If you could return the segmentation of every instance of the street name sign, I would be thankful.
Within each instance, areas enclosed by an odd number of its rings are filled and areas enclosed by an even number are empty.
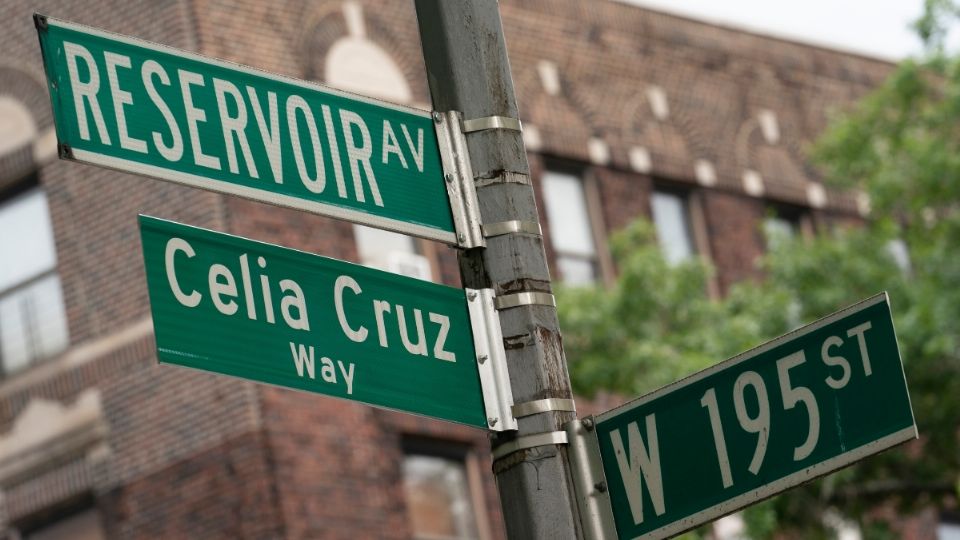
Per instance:
[[[485,403],[476,347],[482,345],[471,321],[476,293],[394,274],[312,254],[141,215],[140,226],[146,274],[159,361],[352,400],[488,429],[491,403]],[[494,429],[510,425],[511,418],[501,418]],[[496,356],[486,348],[485,356]],[[502,341],[498,330],[494,339]]]
[[[429,112],[368,98],[76,24],[36,15],[61,157],[332,217],[458,245],[448,192],[458,184],[445,181],[435,126]]]
[[[883,293],[596,417],[593,432],[606,482],[618,538],[663,538],[672,536],[918,436],[898,349],[887,296]]]

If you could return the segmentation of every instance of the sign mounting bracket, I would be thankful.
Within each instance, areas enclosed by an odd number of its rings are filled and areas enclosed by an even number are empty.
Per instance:
[[[518,430],[517,421],[512,412],[514,403],[499,318],[494,305],[494,289],[466,289],[470,319],[477,356],[476,360],[480,379],[485,410],[489,429],[495,431]]]
[[[568,440],[568,452],[573,480],[576,500],[579,509],[584,536],[586,540],[612,540],[618,538],[613,517],[609,491],[604,474],[596,432],[594,418],[590,416],[583,419],[576,419],[564,425]]]
[[[459,111],[433,112],[438,143],[446,187],[450,203],[458,247],[467,249],[486,246],[479,209],[479,205],[465,137],[462,128],[462,115]]]

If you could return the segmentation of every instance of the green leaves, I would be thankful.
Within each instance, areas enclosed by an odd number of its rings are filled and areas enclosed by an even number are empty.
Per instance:
[[[705,291],[712,268],[700,261],[671,266],[661,256],[649,224],[639,221],[615,236],[612,243],[620,277],[611,288],[560,289],[558,303],[572,381],[577,392],[588,395],[602,389],[633,397],[697,371],[884,289],[889,293],[921,441],[879,455],[745,511],[752,537],[769,538],[786,529],[804,538],[832,537],[827,524],[836,513],[860,520],[864,538],[893,536],[872,510],[882,504],[895,504],[907,511],[960,497],[960,158],[960,57],[946,55],[942,46],[946,26],[959,12],[951,0],[928,0],[917,30],[930,47],[927,59],[903,61],[882,86],[833,123],[813,147],[811,154],[830,184],[862,191],[871,200],[872,212],[861,228],[822,231],[813,239],[778,238],[762,261],[766,279],[737,284],[723,300],[711,301]],[[899,264],[893,254],[899,249],[904,257]]]
[[[910,244],[908,269],[899,267],[891,243],[911,232],[891,220],[877,220],[860,227],[823,233],[811,239],[781,238],[761,261],[766,279],[737,284],[723,300],[710,300],[705,291],[711,267],[697,260],[671,267],[663,258],[647,222],[638,221],[612,239],[620,276],[612,288],[560,288],[558,302],[572,382],[578,393],[589,395],[599,390],[618,392],[627,397],[638,396],[718,362],[883,290],[889,292],[917,421],[923,438],[922,455],[914,445],[880,454],[815,483],[794,490],[746,512],[753,537],[768,538],[775,530],[796,529],[805,538],[829,538],[832,534],[823,520],[832,515],[860,516],[886,500],[909,506],[938,503],[951,493],[960,468],[957,426],[960,422],[960,288],[946,283],[960,284],[960,258],[954,256],[958,238],[941,234],[955,229],[938,221]],[[883,528],[869,523],[871,530]]]
[[[631,394],[648,391],[713,363],[722,342],[707,329],[720,328],[716,323],[720,316],[720,305],[709,301],[704,294],[709,268],[700,261],[692,261],[670,268],[655,243],[651,226],[645,222],[638,222],[614,236],[611,243],[620,274],[618,281],[610,289],[594,288],[562,288],[557,292],[561,298],[558,304],[565,330],[564,342],[575,387],[578,392],[589,394],[601,388]]]
[[[921,39],[929,53],[942,53],[948,29],[947,21],[958,15],[957,6],[950,0],[924,0],[924,11],[921,17],[912,24],[913,29]]]

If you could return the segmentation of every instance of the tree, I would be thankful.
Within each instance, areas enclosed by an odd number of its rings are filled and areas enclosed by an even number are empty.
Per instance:
[[[835,119],[810,152],[828,182],[868,194],[872,209],[869,219],[862,227],[822,232],[813,239],[780,239],[763,259],[764,280],[737,285],[719,302],[705,296],[705,281],[712,270],[700,260],[670,266],[659,253],[649,223],[638,222],[613,237],[611,244],[620,275],[610,288],[561,288],[558,304],[573,384],[578,392],[588,395],[602,389],[630,396],[639,395],[754,346],[884,289],[889,293],[921,441],[876,456],[750,509],[745,515],[753,538],[769,538],[775,530],[795,532],[801,538],[830,537],[829,516],[837,514],[860,521],[869,538],[880,538],[883,524],[875,508],[891,505],[906,512],[919,507],[954,505],[960,496],[960,57],[946,54],[943,44],[945,22],[959,11],[949,0],[927,0],[925,14],[915,26],[929,45],[926,57],[901,63],[882,86],[841,117]],[[908,260],[898,260],[893,250],[906,245]]]

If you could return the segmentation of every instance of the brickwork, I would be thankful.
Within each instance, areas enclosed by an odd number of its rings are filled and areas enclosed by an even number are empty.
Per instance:
[[[358,258],[355,245],[352,239],[353,229],[351,224],[341,220],[309,215],[299,211],[279,208],[237,198],[233,198],[226,202],[229,224],[228,228],[231,233],[261,241],[279,244],[284,246],[341,259],[356,261]]]
[[[891,68],[887,63],[739,32],[734,40],[729,30],[615,3],[604,3],[600,10],[594,4],[571,1],[530,0],[503,4],[504,24],[523,120],[539,128],[544,152],[587,161],[587,138],[598,137],[609,145],[612,165],[629,169],[629,149],[641,146],[649,151],[654,173],[692,183],[695,159],[711,161],[717,172],[717,187],[741,192],[743,170],[757,170],[768,185],[767,196],[806,205],[805,185],[817,178],[804,159],[803,148],[826,125],[827,109],[849,103],[879,83]],[[545,92],[538,75],[538,64],[546,60],[557,65],[561,91],[554,96]],[[779,142],[772,143],[762,140],[758,115],[761,110],[773,111],[779,125]],[[659,120],[653,113],[647,89],[655,85],[663,90],[670,113]],[[846,211],[855,210],[849,200],[828,194],[828,203]]]
[[[65,297],[71,341],[81,342],[115,331],[118,327],[149,314],[136,214],[141,213],[211,228],[223,228],[222,197],[184,187],[139,178],[85,165],[57,162],[44,169],[41,175],[41,182],[47,194],[57,242],[58,260]]]
[[[490,471],[489,443],[485,432],[413,416],[156,364],[135,214],[143,213],[348,260],[358,259],[351,224],[73,163],[44,163],[38,178],[49,200],[72,345],[62,357],[0,383],[0,438],[33,401],[44,399],[70,405],[86,388],[97,387],[107,432],[99,444],[28,478],[0,482],[0,529],[81,493],[92,494],[110,538],[408,538],[412,534],[402,489],[403,441],[414,436],[468,447],[479,463],[481,512],[493,540],[504,538],[499,502]],[[661,181],[699,193],[711,252],[721,289],[759,275],[755,262],[765,249],[759,227],[768,199],[809,207],[808,188],[819,181],[802,151],[826,123],[826,111],[845,106],[878,84],[892,67],[884,62],[717,27],[609,1],[511,0],[500,4],[523,123],[541,136],[529,159],[545,235],[550,233],[539,184],[545,165],[556,161],[575,164],[596,186],[602,226],[611,233],[650,212],[649,194]],[[42,2],[0,0],[0,11],[11,14],[0,23],[0,95],[10,95],[33,111],[40,132],[52,125],[37,41],[30,15],[36,11],[291,76],[323,82],[329,48],[346,36],[364,36],[389,54],[408,83],[414,104],[428,106],[429,98],[412,3],[406,0],[344,2],[339,0],[274,2],[209,0]],[[815,213],[817,224],[855,224],[861,219],[855,195],[826,188],[826,205]],[[459,285],[456,252],[434,243],[435,274],[445,283]],[[0,155],[0,191],[30,168],[28,152]],[[763,194],[747,195],[742,176],[748,169],[762,178]],[[713,183],[699,180],[694,166],[702,160],[716,172]],[[581,406],[587,412],[605,410],[616,398]],[[559,88],[548,91],[543,76],[554,68]],[[775,117],[777,137],[771,137],[760,118]],[[590,153],[590,141],[608,150],[608,160]],[[649,169],[637,165],[637,149],[649,157]]]
[[[246,538],[266,539],[286,537],[283,523],[278,513],[277,494],[269,453],[263,434],[249,433],[207,448],[163,470],[127,483],[100,496],[97,506],[101,513],[107,535],[111,538],[137,539],[178,538],[229,539]]]
[[[704,211],[707,228],[710,232],[711,252],[718,270],[718,278],[721,290],[725,292],[731,284],[745,279],[756,278],[760,275],[757,263],[764,250],[763,235],[760,225],[765,210],[762,203],[743,196],[715,191],[708,191],[704,197]]]
[[[257,496],[270,493],[271,478],[264,470],[249,472],[241,460],[264,459],[263,445],[231,446],[234,455],[210,447],[256,432],[256,398],[250,384],[156,365],[153,337],[145,331],[131,337],[120,336],[131,328],[143,327],[149,314],[136,214],[142,213],[216,229],[227,228],[222,196],[75,163],[54,162],[44,166],[38,175],[50,208],[71,342],[77,344],[62,357],[4,382],[0,390],[0,426],[5,432],[30,403],[41,398],[70,405],[85,388],[99,388],[107,434],[103,442],[107,450],[92,461],[93,452],[19,483],[4,485],[0,513],[5,523],[15,523],[62,500],[85,493],[98,494],[97,504],[113,537],[212,537],[205,532],[227,525],[232,529],[220,533],[221,537],[238,537],[233,531],[251,531],[238,536],[268,537],[223,511],[232,504],[235,517],[243,510],[252,520]],[[0,94],[12,95],[34,111],[37,128],[42,132],[52,126],[37,40],[31,17],[34,11],[179,47],[194,49],[196,38],[187,3],[166,1],[138,4],[103,0],[84,4],[4,2],[3,11],[10,14],[0,33]],[[204,463],[204,459],[237,467],[232,488],[229,481],[196,484],[224,476]],[[171,482],[165,470],[174,465],[179,482]],[[191,493],[208,499],[205,506],[190,500]],[[206,511],[208,518],[190,517],[196,511]],[[244,485],[249,492],[246,500],[239,497]],[[139,491],[150,493],[149,505]],[[180,529],[185,534],[164,534]]]
[[[153,338],[143,338],[127,343],[91,361],[80,363],[68,369],[59,369],[33,381],[23,381],[16,379],[7,382],[0,391],[0,425],[3,432],[9,429],[13,421],[24,409],[32,399],[41,398],[67,402],[73,400],[85,389],[113,376],[122,376],[151,364],[155,358],[153,354],[154,346]]]
[[[473,446],[481,456],[481,475],[490,470],[489,443],[485,433],[470,428],[339,401],[318,399],[311,395],[267,387],[262,390],[264,427],[271,445],[277,485],[282,487],[278,495],[288,538],[407,538],[411,536],[402,489],[401,465],[403,460],[402,438],[413,435]],[[499,514],[499,503],[493,483],[488,481],[482,487],[484,495],[483,507],[494,527],[494,539],[503,537]]]
[[[651,220],[650,209],[650,196],[653,190],[653,182],[650,176],[614,170],[598,168],[595,173],[595,177],[598,184],[605,226],[611,233],[622,229],[640,216]]]
[[[220,376],[159,365],[152,363],[124,377],[114,377],[100,384],[104,394],[103,404],[110,431],[110,447],[112,451],[109,470],[102,487],[109,488],[126,483],[176,462],[188,459],[193,453],[240,435],[258,429],[260,422],[259,408],[253,383]]]
[[[213,227],[222,224],[217,218],[217,196],[199,193],[183,188],[147,183],[133,176],[77,164],[54,163],[41,170],[40,181],[47,193],[57,245],[57,253],[66,301],[71,340],[78,343],[116,329],[116,324],[148,314],[135,215],[141,212]],[[0,94],[9,94],[34,110],[38,131],[52,128],[52,118],[36,33],[31,16],[38,12],[180,47],[190,47],[193,40],[184,5],[173,1],[153,2],[140,7],[127,2],[99,1],[86,6],[76,3],[32,2],[5,2],[4,12],[10,14],[0,36],[0,50],[5,51],[0,63]]]
[[[411,536],[403,512],[400,475],[397,468],[402,458],[395,434],[377,427],[373,409],[361,405],[317,399],[311,396],[274,389],[263,389],[265,420],[277,466],[276,481],[281,487],[280,502],[289,538],[311,538],[315,537],[342,538],[360,537],[379,538],[404,538]]]

